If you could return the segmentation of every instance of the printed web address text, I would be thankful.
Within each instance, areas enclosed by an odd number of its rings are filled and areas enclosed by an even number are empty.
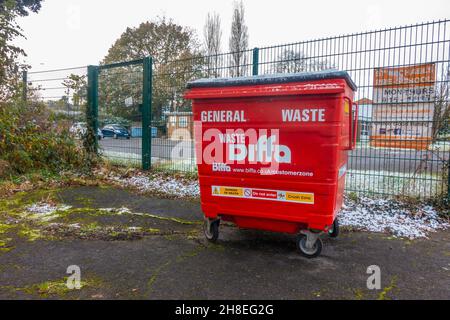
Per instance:
[[[258,169],[250,168],[231,168],[230,166],[223,164],[219,164],[215,163],[212,167],[212,171],[215,172],[231,173],[248,174],[273,175],[293,176],[300,177],[314,177],[314,173],[312,172],[298,171],[280,170],[268,168],[262,168]]]

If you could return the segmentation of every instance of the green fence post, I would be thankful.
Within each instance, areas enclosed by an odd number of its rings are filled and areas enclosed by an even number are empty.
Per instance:
[[[256,76],[259,74],[259,48],[254,48],[253,51],[253,75]]]
[[[152,139],[151,121],[152,115],[152,57],[145,57],[143,63],[143,87],[142,120],[142,170],[151,170]]]
[[[93,137],[91,137],[93,142],[91,146],[89,146],[91,151],[97,154],[98,152],[98,137],[97,133],[98,129],[98,82],[99,70],[98,66],[88,66],[88,91],[87,100],[88,104],[87,113],[87,120],[88,132],[90,131]]]
[[[23,70],[22,75],[22,98],[25,103],[27,101],[27,97],[28,81],[28,74],[27,70]]]
[[[450,160],[448,160],[447,163],[448,169],[447,186],[447,199],[450,203]]]

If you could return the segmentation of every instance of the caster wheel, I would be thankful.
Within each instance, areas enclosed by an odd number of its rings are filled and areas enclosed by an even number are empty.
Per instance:
[[[322,240],[320,238],[316,240],[312,248],[307,248],[306,244],[307,242],[307,236],[302,234],[298,236],[297,241],[297,246],[301,254],[305,257],[310,259],[318,257],[321,253],[323,246]]]
[[[118,137],[115,133],[114,138],[115,139],[116,139],[117,141]]]
[[[331,238],[337,238],[339,236],[340,232],[340,228],[338,219],[336,219],[333,224],[332,228],[330,229],[328,233]]]
[[[214,243],[218,240],[219,236],[219,230],[220,220],[217,220],[209,224],[207,220],[206,219],[203,226],[204,230],[204,233],[207,240],[213,243]]]

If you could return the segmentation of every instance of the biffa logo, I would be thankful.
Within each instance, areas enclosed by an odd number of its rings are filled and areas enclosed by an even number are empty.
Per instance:
[[[288,146],[277,144],[277,136],[273,136],[261,135],[256,144],[249,144],[248,146],[245,144],[228,144],[228,160],[233,162],[235,161],[240,162],[248,160],[251,163],[270,163],[274,162],[279,163],[292,163],[292,154],[290,149]]]

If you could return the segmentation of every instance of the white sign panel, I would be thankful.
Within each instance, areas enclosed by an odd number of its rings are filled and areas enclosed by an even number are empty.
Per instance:
[[[373,120],[375,123],[372,128],[371,145],[375,147],[400,148],[426,149],[431,142],[432,138],[433,128],[432,122],[434,115],[435,87],[436,69],[435,64],[422,64],[412,66],[389,68],[380,68],[375,70],[374,83],[374,93]]]

